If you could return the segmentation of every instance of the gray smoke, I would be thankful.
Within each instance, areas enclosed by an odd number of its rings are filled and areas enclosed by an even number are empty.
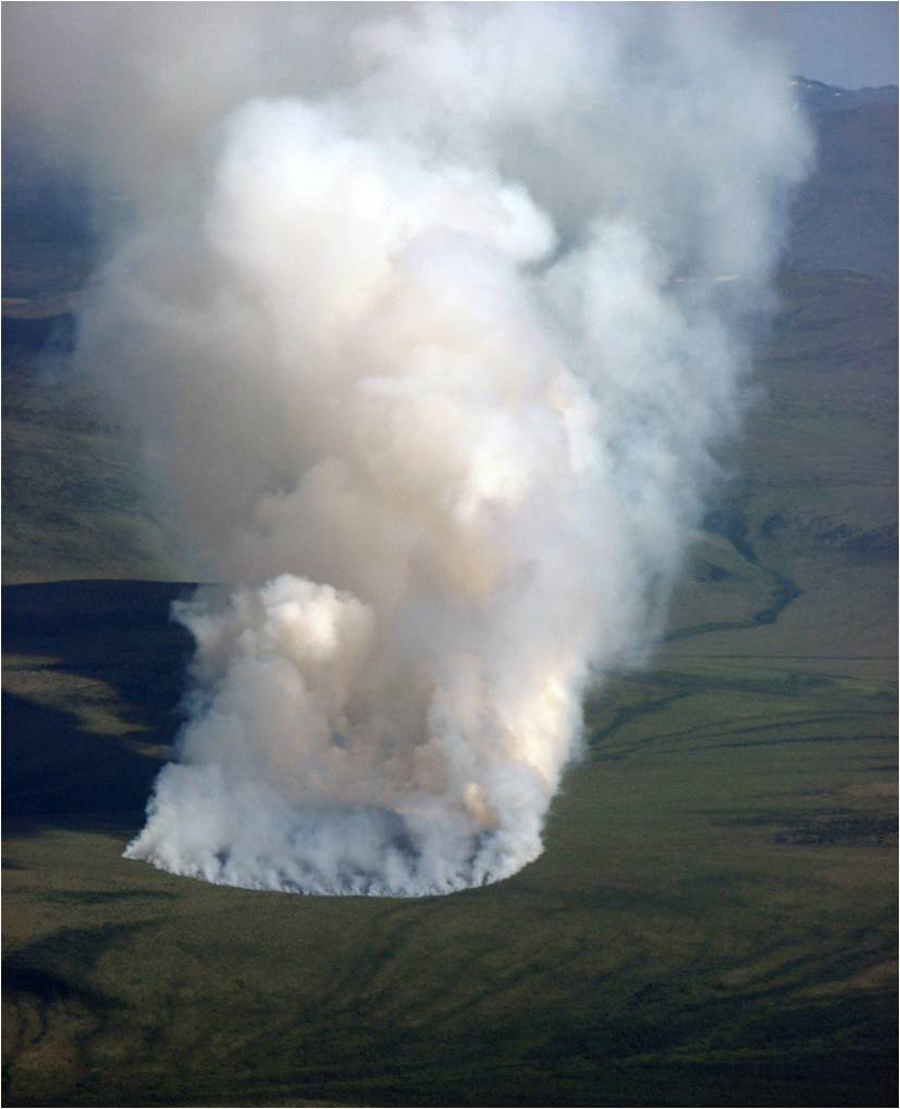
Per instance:
[[[508,877],[541,853],[541,825],[566,765],[579,755],[580,702],[586,682],[648,649],[715,472],[710,451],[739,427],[747,355],[737,335],[746,316],[766,309],[788,192],[803,176],[810,148],[778,54],[741,36],[718,5],[232,5],[68,5],[44,38],[82,59],[46,90],[35,77],[17,96],[58,105],[56,143],[75,130],[102,178],[128,191],[137,221],[115,241],[81,322],[80,366],[101,379],[115,408],[138,431],[158,494],[176,513],[182,542],[207,575],[234,587],[203,592],[175,612],[197,641],[190,709],[177,760],[159,774],[145,827],[125,853],[176,873],[234,885],[322,893],[439,894]]]

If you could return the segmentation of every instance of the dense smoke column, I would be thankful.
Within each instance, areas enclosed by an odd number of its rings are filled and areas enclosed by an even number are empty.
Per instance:
[[[507,877],[540,854],[542,822],[566,764],[579,754],[580,699],[587,679],[648,649],[715,470],[709,451],[739,427],[746,354],[736,337],[746,317],[765,309],[788,190],[801,179],[809,149],[780,61],[759,45],[741,45],[724,12],[704,6],[578,5],[427,5],[416,7],[224,6],[215,11],[115,15],[119,45],[140,44],[141,89],[122,93],[147,150],[123,131],[120,145],[97,141],[105,174],[125,182],[139,208],[136,226],[116,244],[82,319],[81,366],[100,377],[116,409],[139,430],[159,496],[177,512],[183,543],[209,576],[234,588],[205,592],[175,612],[197,641],[189,719],[128,854],[173,872],[236,885],[322,893],[438,894]]]

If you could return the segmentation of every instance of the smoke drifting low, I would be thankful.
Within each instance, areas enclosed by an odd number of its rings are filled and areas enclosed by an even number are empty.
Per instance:
[[[80,366],[102,379],[111,403],[139,434],[159,497],[175,509],[184,546],[211,579],[232,583],[175,608],[197,642],[187,723],[175,762],[159,775],[145,827],[125,853],[176,873],[252,888],[392,895],[439,894],[508,877],[541,853],[541,825],[566,765],[579,755],[580,701],[587,681],[649,648],[715,471],[709,450],[739,427],[746,355],[736,337],[745,315],[765,308],[789,189],[802,178],[809,150],[780,59],[758,44],[741,45],[725,11],[706,5],[375,5],[98,5],[79,6],[77,36],[58,11],[44,36],[93,51],[78,89],[24,85],[24,108],[72,119],[103,180],[117,182],[137,204],[136,223],[113,244],[81,323]]]

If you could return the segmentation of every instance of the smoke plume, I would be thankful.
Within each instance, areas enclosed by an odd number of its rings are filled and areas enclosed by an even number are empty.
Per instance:
[[[116,233],[81,320],[78,360],[138,434],[158,496],[175,512],[183,546],[208,579],[227,583],[175,608],[196,641],[187,718],[175,761],[159,774],[144,828],[125,852],[174,873],[246,887],[334,894],[422,895],[447,892],[508,877],[541,853],[541,826],[566,766],[579,755],[581,698],[587,682],[648,650],[716,470],[711,451],[738,428],[744,397],[746,322],[766,309],[788,192],[804,175],[809,143],[789,100],[784,61],[763,43],[744,40],[718,5],[189,5],[48,5],[43,42],[79,59],[44,89],[35,75],[14,96],[42,115],[58,146],[74,132],[97,177],[127,194],[136,216]]]

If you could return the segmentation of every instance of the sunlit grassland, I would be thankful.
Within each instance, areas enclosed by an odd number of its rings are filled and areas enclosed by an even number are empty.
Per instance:
[[[543,857],[508,882],[451,897],[410,900],[312,898],[220,888],[170,876],[120,857],[161,754],[149,741],[171,737],[182,644],[165,622],[166,594],[141,583],[120,586],[120,604],[139,613],[139,635],[110,600],[95,626],[79,624],[78,590],[87,606],[98,583],[69,587],[65,621],[22,633],[13,676],[34,675],[11,706],[11,806],[5,850],[7,1104],[300,1104],[303,1099],[352,1104],[889,1104],[893,1009],[895,711],[889,684],[713,661],[680,664],[661,657],[645,672],[614,677],[587,707],[587,755],[553,805]],[[45,736],[44,775],[16,750],[34,734]],[[41,589],[25,598],[33,613]]]

